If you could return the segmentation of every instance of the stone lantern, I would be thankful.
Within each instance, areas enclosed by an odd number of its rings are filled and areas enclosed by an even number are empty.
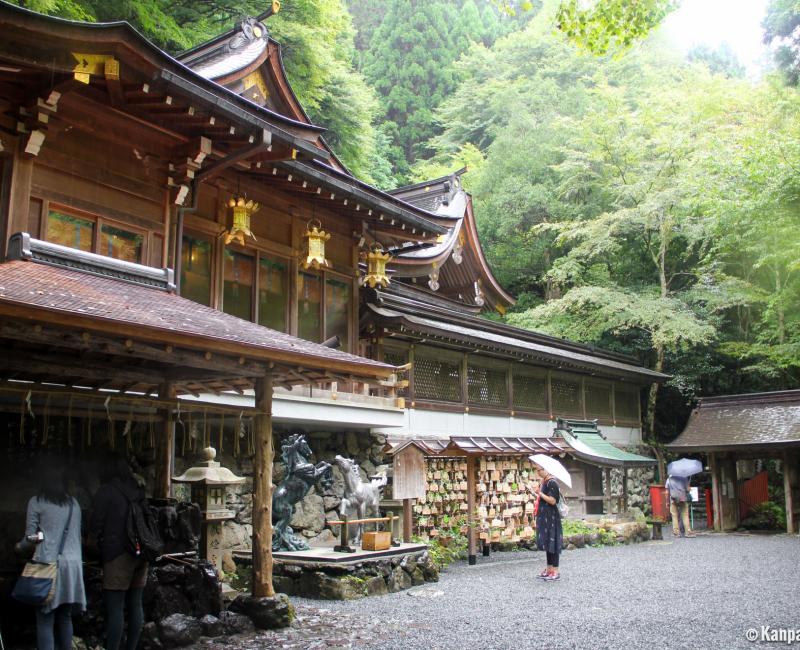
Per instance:
[[[226,507],[226,486],[241,484],[247,479],[235,475],[231,471],[215,461],[216,451],[213,447],[207,447],[202,452],[204,460],[196,466],[189,468],[182,475],[171,479],[177,483],[188,483],[191,487],[191,501],[199,504],[203,521],[200,548],[201,556],[211,561],[221,570],[221,554],[218,550],[222,531],[222,522],[234,518],[235,513]]]

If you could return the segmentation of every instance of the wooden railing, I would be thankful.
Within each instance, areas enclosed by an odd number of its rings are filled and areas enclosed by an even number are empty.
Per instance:
[[[341,520],[326,522],[331,525],[340,525],[340,544],[334,547],[334,552],[340,552],[353,553],[357,551],[349,545],[348,525],[353,524],[358,524],[388,522],[392,540],[391,545],[396,547],[401,545],[396,536],[395,523],[400,518],[390,513],[388,516],[384,517],[357,519],[348,519],[347,515],[342,515]]]

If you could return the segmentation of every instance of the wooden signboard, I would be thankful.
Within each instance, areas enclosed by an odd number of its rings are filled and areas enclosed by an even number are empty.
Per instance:
[[[424,453],[412,443],[395,454],[393,461],[393,472],[392,495],[394,499],[421,499],[425,497],[425,474],[426,470]]]

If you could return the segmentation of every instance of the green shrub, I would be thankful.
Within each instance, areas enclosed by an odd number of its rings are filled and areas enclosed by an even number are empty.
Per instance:
[[[439,531],[439,536],[427,542],[429,555],[440,570],[457,560],[466,558],[468,543],[466,535],[462,531],[466,525],[466,517],[444,516]],[[418,543],[425,543],[421,538],[415,536],[413,540]]]
[[[786,527],[786,518],[784,508],[771,501],[766,501],[752,508],[747,517],[741,522],[741,526],[747,529],[756,530],[784,530]]]

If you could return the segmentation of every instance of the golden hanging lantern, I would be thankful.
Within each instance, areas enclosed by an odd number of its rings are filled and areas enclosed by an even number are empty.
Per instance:
[[[390,283],[390,279],[386,271],[386,264],[391,258],[390,254],[384,252],[380,244],[376,243],[367,254],[367,273],[361,282],[362,285],[366,284],[373,288],[377,285],[383,287],[387,287]]]
[[[259,204],[247,199],[244,195],[233,195],[227,204],[231,211],[231,224],[229,228],[225,233],[225,245],[229,244],[233,241],[237,241],[240,245],[245,246],[245,237],[252,238],[255,242],[256,238],[252,232],[250,227],[252,215],[260,209]]]
[[[303,268],[307,269],[311,267],[318,269],[321,267],[328,267],[329,263],[325,256],[325,244],[330,238],[330,234],[322,230],[322,226],[320,221],[315,219],[308,222],[306,231],[303,236],[307,241],[307,254],[306,258],[302,263]]]

